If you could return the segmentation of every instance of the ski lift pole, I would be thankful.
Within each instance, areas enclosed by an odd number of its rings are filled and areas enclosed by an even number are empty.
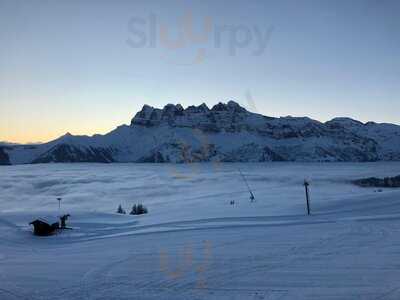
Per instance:
[[[309,189],[309,185],[310,185],[308,181],[306,180],[305,179],[304,183],[306,195],[306,200],[307,210],[307,214],[310,215],[310,202]]]
[[[59,206],[58,204],[59,213],[61,210],[61,202],[62,198],[58,197],[60,198],[57,198]]]
[[[255,199],[255,197],[246,179],[244,175],[239,168],[238,170],[245,183],[248,190],[250,194],[250,200],[253,202]]]

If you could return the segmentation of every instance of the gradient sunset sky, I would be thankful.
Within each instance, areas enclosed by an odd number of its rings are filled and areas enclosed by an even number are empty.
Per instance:
[[[366,121],[400,123],[400,0],[266,0],[220,1],[216,0],[188,1],[157,0],[153,1],[91,1],[87,0],[57,1],[0,0],[0,140],[23,143],[48,141],[68,132],[79,134],[105,133],[122,124],[128,124],[133,116],[145,104],[161,107],[168,103],[180,103],[184,106],[206,102],[210,107],[220,101],[234,100],[257,112],[270,116],[305,116],[324,121],[340,115]],[[262,34],[267,42],[261,52],[257,34]],[[187,32],[193,25],[193,35]],[[194,38],[203,32],[202,39]]]

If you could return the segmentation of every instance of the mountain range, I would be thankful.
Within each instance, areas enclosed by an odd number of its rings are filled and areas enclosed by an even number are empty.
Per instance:
[[[132,120],[130,125],[123,125],[104,135],[82,136],[75,136],[68,133],[53,141],[41,144],[21,145],[0,143],[0,165],[63,162],[97,162],[101,163],[124,162],[151,163],[182,163],[215,161],[224,162],[256,162],[279,161],[324,162],[359,162],[400,160],[400,126],[392,124],[380,124],[373,122],[364,123],[348,118],[336,118],[324,123],[305,117],[287,117],[273,118],[250,112],[232,100],[227,103],[218,103],[210,109],[205,104],[184,108],[180,105],[169,104],[160,109],[145,105]]]

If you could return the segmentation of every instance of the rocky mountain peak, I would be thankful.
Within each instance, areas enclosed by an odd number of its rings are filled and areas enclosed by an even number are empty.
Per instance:
[[[325,123],[327,125],[331,127],[340,127],[344,128],[357,127],[364,126],[364,123],[361,122],[357,120],[351,119],[353,118],[343,117],[337,117]]]
[[[227,104],[220,102],[218,104],[214,105],[211,111],[215,111],[219,112],[226,111],[235,112],[239,112],[243,113],[248,111],[247,110],[239,105],[237,102],[233,101],[229,101]]]
[[[243,118],[238,115],[249,113],[237,103],[233,101],[229,101],[228,103],[223,103],[221,102],[215,105],[210,110],[205,103],[198,106],[190,106],[185,109],[179,104],[168,104],[162,109],[155,108],[147,105],[144,105],[141,111],[132,119],[131,126],[135,125],[148,127],[161,125],[165,124],[176,127],[192,127],[215,128],[212,130],[219,130],[220,125],[222,124],[230,126],[234,123]]]
[[[206,113],[210,111],[210,110],[206,104],[204,103],[198,106],[193,106],[193,105],[186,108],[185,112],[190,113]]]

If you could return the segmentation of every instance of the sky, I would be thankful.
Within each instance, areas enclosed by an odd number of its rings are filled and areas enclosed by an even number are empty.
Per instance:
[[[400,99],[400,0],[247,0],[239,1],[205,0],[199,1],[157,0],[137,1],[103,0],[38,1],[0,0],[0,140],[21,143],[49,141],[68,132],[75,134],[104,134],[123,124],[128,124],[137,111],[145,104],[161,107],[169,103],[180,103],[184,106],[198,105],[204,102],[209,105],[234,100],[255,112],[270,116],[307,116],[324,122],[335,117],[349,117],[364,121],[399,123]]]

